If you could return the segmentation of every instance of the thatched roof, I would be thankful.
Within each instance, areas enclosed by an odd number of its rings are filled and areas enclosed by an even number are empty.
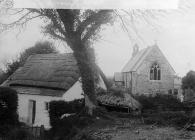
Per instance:
[[[59,97],[62,97],[65,92],[62,90],[58,90],[43,88],[31,87],[15,86],[11,88],[14,89],[19,93],[22,94],[36,95],[47,96]]]
[[[128,94],[124,94],[124,97],[115,96],[110,94],[106,94],[104,95],[99,95],[97,96],[97,100],[98,100],[100,104],[113,106],[117,106],[121,107],[130,108],[133,110],[139,109],[141,108],[141,104]]]
[[[68,54],[38,54],[30,56],[26,62],[23,67],[19,68],[13,75],[11,75],[4,85],[11,86],[25,86],[32,87],[45,88],[59,90],[67,90],[78,80],[79,76],[79,71],[77,65],[77,63],[75,59],[71,53],[66,53]]]
[[[30,56],[25,63],[23,67],[20,68],[4,82],[1,86],[9,86],[15,89],[20,93],[27,94],[36,94],[50,96],[61,96],[70,88],[71,88],[74,83],[77,82],[80,76],[79,70],[77,64],[77,63],[72,53],[68,53],[64,54],[38,54]],[[97,66],[98,71],[107,86],[107,80],[105,76],[99,67]]]

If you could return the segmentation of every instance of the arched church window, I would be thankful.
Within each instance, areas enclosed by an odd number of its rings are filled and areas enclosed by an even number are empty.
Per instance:
[[[159,65],[156,63],[155,63],[151,66],[150,71],[150,80],[160,80],[161,78],[161,73]]]

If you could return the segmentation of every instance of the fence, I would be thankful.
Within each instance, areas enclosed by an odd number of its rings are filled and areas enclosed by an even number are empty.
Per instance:
[[[31,127],[22,127],[21,129],[22,131],[15,132],[13,136],[10,137],[12,138],[6,137],[0,137],[0,140],[46,140],[45,137],[45,133],[44,133],[45,131],[44,126],[33,126]]]

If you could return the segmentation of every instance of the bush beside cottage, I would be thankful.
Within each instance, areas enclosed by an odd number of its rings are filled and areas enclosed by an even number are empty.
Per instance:
[[[84,99],[79,99],[72,101],[68,102],[64,101],[51,101],[49,107],[50,105],[49,114],[50,120],[50,124],[52,128],[50,129],[48,134],[50,138],[58,139],[62,138],[67,140],[70,139],[80,132],[79,131],[85,127],[93,122],[93,117],[89,116],[84,113]]]
[[[11,130],[19,125],[17,110],[18,104],[18,99],[17,92],[15,90],[5,87],[0,87],[0,136],[9,134],[10,130]]]

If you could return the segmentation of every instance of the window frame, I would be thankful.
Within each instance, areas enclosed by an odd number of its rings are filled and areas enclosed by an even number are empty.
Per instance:
[[[45,111],[49,111],[49,102],[45,101],[44,103]]]
[[[151,81],[155,81],[156,82],[161,81],[162,77],[161,79],[161,69],[158,63],[156,63],[156,62],[152,64],[149,69],[149,80]],[[155,75],[154,71],[155,72],[156,69],[156,77]],[[154,72],[151,72],[152,71]]]

